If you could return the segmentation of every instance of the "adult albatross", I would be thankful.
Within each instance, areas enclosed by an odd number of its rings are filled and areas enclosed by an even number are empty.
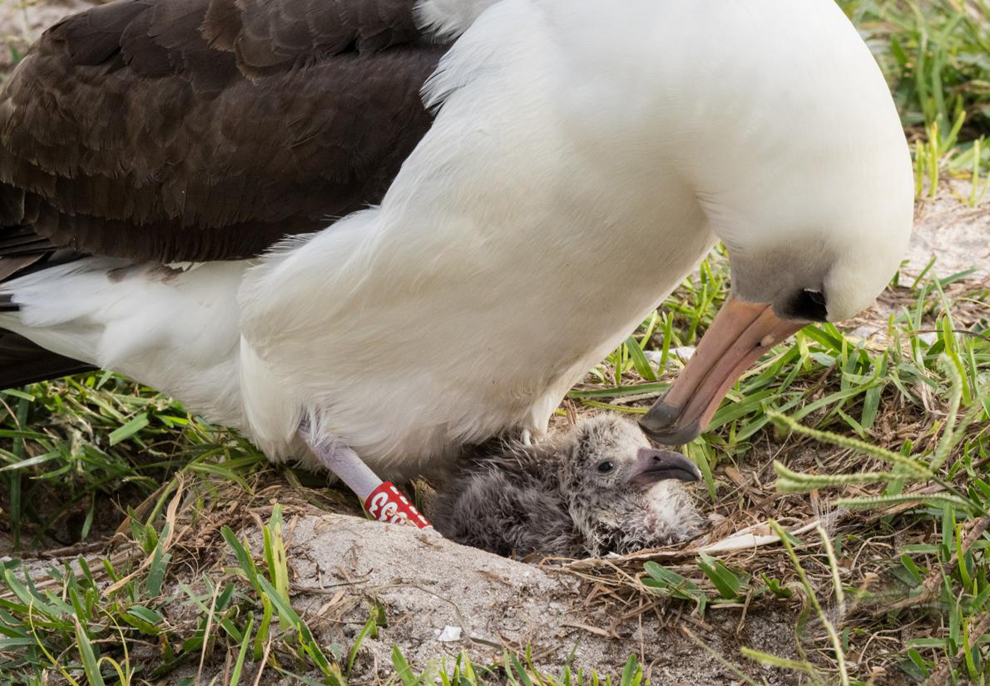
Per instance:
[[[198,414],[246,432],[272,459],[312,459],[308,446],[339,468],[361,460],[386,477],[408,476],[442,464],[456,447],[514,429],[541,435],[564,393],[654,309],[720,238],[730,255],[734,292],[670,392],[642,421],[656,440],[676,444],[697,436],[734,380],[768,348],[810,321],[842,320],[869,306],[898,266],[911,229],[913,188],[908,150],[890,94],[869,51],[833,0],[356,0],[119,0],[68,18],[47,31],[14,71],[0,95],[0,326],[3,330],[0,383],[19,384],[92,365],[121,372],[173,395]]]

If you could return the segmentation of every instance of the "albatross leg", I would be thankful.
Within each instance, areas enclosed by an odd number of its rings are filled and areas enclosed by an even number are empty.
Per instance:
[[[344,482],[361,500],[367,512],[377,520],[390,523],[411,524],[421,529],[432,528],[429,523],[410,501],[405,498],[394,484],[382,481],[363,461],[355,451],[335,437],[313,437],[306,429],[300,429],[299,434],[320,463]]]

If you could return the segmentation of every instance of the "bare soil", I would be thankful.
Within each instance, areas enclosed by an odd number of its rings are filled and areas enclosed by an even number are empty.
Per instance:
[[[0,84],[19,57],[24,55],[29,46],[39,37],[44,30],[65,16],[99,3],[88,0],[0,0]]]
[[[934,258],[933,273],[942,279],[972,269],[971,280],[979,280],[990,277],[990,214],[985,203],[972,208],[968,203],[972,188],[971,182],[959,180],[944,181],[939,193],[934,199],[924,199],[916,205],[915,228],[907,258],[909,262],[905,272],[916,274],[925,269],[929,262]]]
[[[464,649],[478,666],[499,661],[505,650],[521,652],[529,646],[535,662],[542,670],[557,674],[568,662],[573,668],[596,669],[618,674],[630,654],[638,654],[648,675],[655,684],[732,684],[738,677],[688,636],[688,630],[717,653],[735,660],[740,644],[796,659],[792,615],[780,610],[758,614],[742,621],[742,607],[711,612],[704,618],[692,616],[690,607],[678,606],[671,612],[605,606],[587,602],[587,584],[561,564],[525,564],[454,544],[431,532],[375,522],[344,515],[301,516],[290,523],[287,544],[293,574],[294,607],[303,613],[322,645],[350,646],[368,619],[373,603],[383,606],[389,622],[376,639],[365,638],[351,677],[351,683],[373,683],[392,674],[391,652],[398,645],[409,662],[422,668],[446,656],[450,660]],[[771,669],[750,662],[745,668],[750,677],[778,684],[791,683]],[[256,529],[247,535],[254,549],[260,548],[261,538]]]

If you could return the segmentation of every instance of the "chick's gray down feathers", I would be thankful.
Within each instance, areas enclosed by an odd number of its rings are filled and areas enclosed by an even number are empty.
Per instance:
[[[628,483],[639,449],[649,448],[649,442],[638,427],[619,417],[603,415],[579,421],[570,431],[539,445],[507,444],[500,451],[475,457],[462,466],[438,494],[430,513],[434,527],[446,538],[504,556],[535,553],[572,557],[601,556],[611,552],[622,554],[645,548],[656,547],[687,540],[700,532],[701,520],[687,491],[677,481],[661,481],[646,489]],[[596,467],[606,459],[616,466],[609,474],[601,474]]]

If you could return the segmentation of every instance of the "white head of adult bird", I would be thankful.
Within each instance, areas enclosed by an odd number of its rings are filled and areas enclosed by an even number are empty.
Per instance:
[[[642,421],[656,440],[681,444],[701,431],[730,384],[759,354],[809,321],[840,321],[869,306],[896,270],[912,229],[913,187],[908,150],[891,96],[868,49],[833,0],[423,0],[342,0],[348,11],[300,0],[119,0],[56,24],[27,55],[0,93],[0,244],[0,327],[8,331],[0,382],[23,382],[88,365],[114,369],[173,394],[194,411],[247,432],[273,459],[308,457],[298,431],[391,477],[422,473],[448,458],[458,446],[520,428],[540,436],[565,392],[660,304],[715,243],[723,240],[731,260],[733,294],[668,395]],[[323,228],[263,251],[281,236]],[[416,95],[440,59],[424,90],[432,121]]]

